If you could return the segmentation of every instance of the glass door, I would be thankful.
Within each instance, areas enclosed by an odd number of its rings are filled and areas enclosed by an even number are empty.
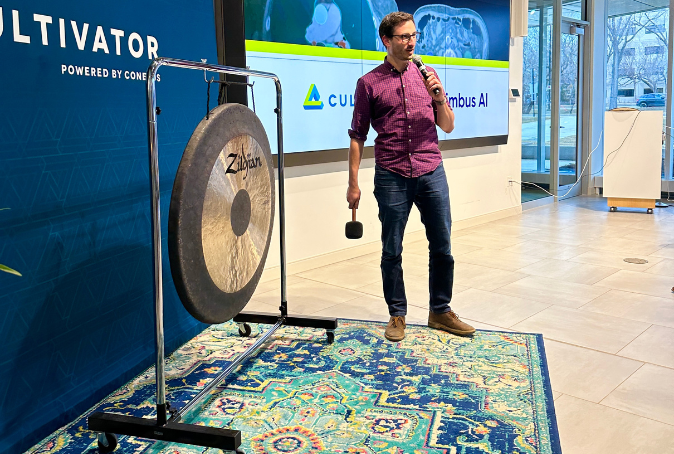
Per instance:
[[[523,203],[550,196],[545,191],[551,191],[550,167],[551,105],[552,32],[553,24],[553,0],[531,0],[529,4],[528,35],[523,38],[523,79],[522,130],[521,199]]]
[[[583,25],[577,22],[570,22],[567,18],[562,18],[561,25],[561,35],[559,41],[559,70],[554,72],[559,75],[558,131],[556,163],[551,161],[550,168],[557,173],[556,184],[557,190],[555,195],[569,197],[580,194],[581,186],[576,183],[583,166],[580,159],[582,123],[582,76],[583,72],[582,63],[582,55],[584,31]]]
[[[582,135],[583,89],[582,85],[584,30],[588,23],[582,20],[585,2],[577,0],[529,0],[529,29],[523,43],[522,164],[522,203],[551,195],[570,197],[582,193],[580,184],[573,186],[578,180],[582,168],[581,153]]]
[[[582,81],[583,42],[584,28],[588,23],[580,19],[562,17],[563,7],[562,0],[554,0],[553,13],[553,23],[551,97],[551,138],[550,161],[551,192],[559,199],[581,194],[581,186],[575,184],[581,171],[578,167],[581,148],[582,123],[581,114],[583,110]]]

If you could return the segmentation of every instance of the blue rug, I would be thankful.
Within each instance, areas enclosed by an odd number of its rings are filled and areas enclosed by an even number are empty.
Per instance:
[[[561,454],[542,335],[478,330],[473,337],[459,337],[425,327],[408,325],[405,340],[393,344],[382,337],[385,325],[380,323],[342,320],[333,345],[327,344],[323,330],[286,327],[280,329],[269,342],[224,382],[185,422],[242,430],[242,448],[246,454],[375,453],[400,454]],[[237,355],[253,343],[258,328],[254,326],[252,338],[239,338],[236,324],[226,323],[208,329],[183,346],[167,360],[167,399],[178,408],[191,399]],[[155,409],[154,368],[151,368],[111,395],[90,411],[105,411],[153,418]],[[86,414],[27,451],[33,453],[73,453],[96,452],[96,435],[86,430]],[[117,453],[215,453],[219,450],[120,436]]]

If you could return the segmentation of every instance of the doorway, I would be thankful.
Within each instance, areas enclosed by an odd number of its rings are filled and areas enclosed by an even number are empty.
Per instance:
[[[583,127],[582,115],[583,109],[583,61],[584,31],[588,23],[580,19],[584,5],[582,1],[566,2],[559,0],[538,0],[529,2],[529,34],[524,39],[522,149],[522,203],[554,196],[562,198],[578,195],[581,191],[580,185],[575,185],[582,169],[580,162]]]

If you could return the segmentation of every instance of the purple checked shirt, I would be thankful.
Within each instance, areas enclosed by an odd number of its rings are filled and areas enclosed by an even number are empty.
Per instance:
[[[401,74],[386,59],[383,64],[363,76],[358,80],[355,93],[353,117],[349,136],[354,139],[365,141],[371,124],[377,135],[374,146],[375,162],[378,166],[410,178],[418,177],[435,170],[442,161],[442,157],[438,147],[436,124],[437,109],[425,86],[422,75],[416,65],[410,62]],[[433,69],[427,66],[427,71],[435,73]]]

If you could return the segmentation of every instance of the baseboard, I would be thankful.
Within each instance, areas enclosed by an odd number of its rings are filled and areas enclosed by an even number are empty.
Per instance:
[[[523,211],[526,211],[550,204],[554,203],[554,197],[550,196],[522,203],[521,205]]]

